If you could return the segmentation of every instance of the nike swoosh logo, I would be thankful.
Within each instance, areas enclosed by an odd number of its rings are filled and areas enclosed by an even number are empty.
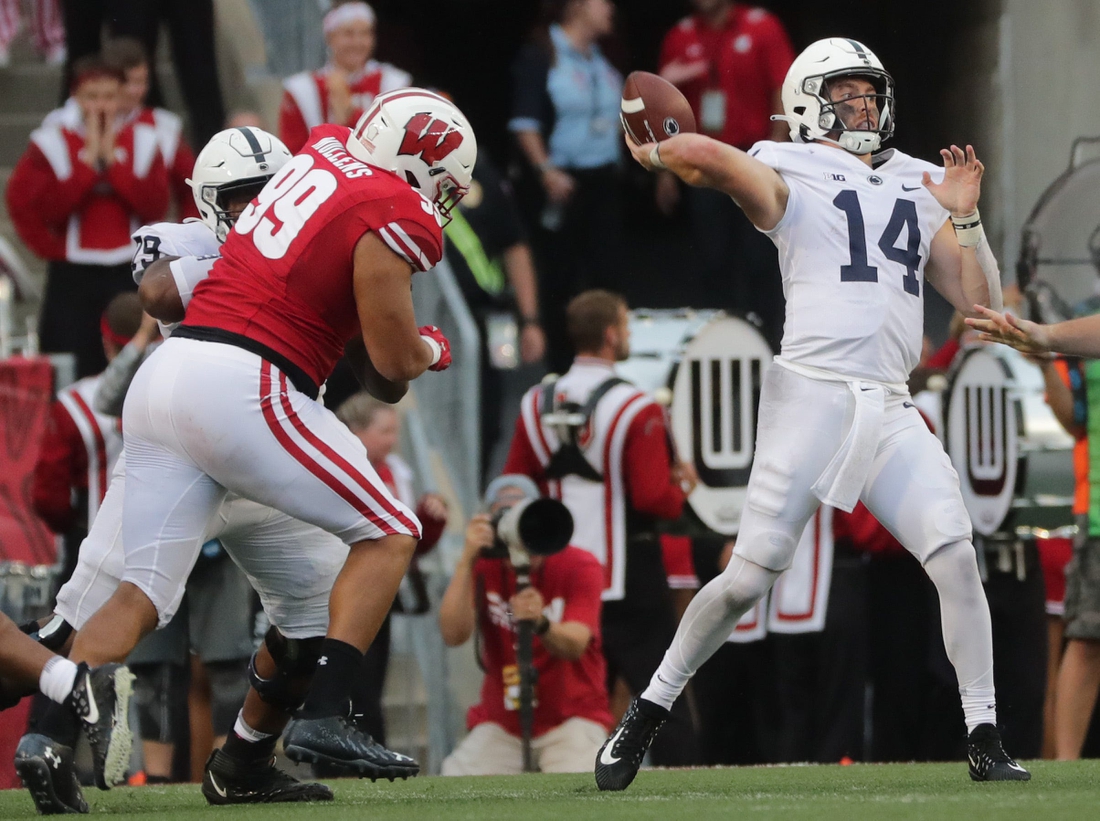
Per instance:
[[[903,402],[903,408],[913,408],[916,406],[915,405],[909,402]]]
[[[85,684],[88,696],[88,711],[84,721],[93,725],[97,723],[100,717],[98,707],[94,695],[94,691],[91,680],[91,672],[85,673]]]
[[[606,743],[600,755],[600,763],[606,766],[610,766],[618,762],[620,757],[612,757],[612,751],[619,737],[625,728],[622,724],[613,735]]]
[[[1015,763],[1009,763],[1009,766],[1013,769],[1020,772],[1027,772],[1024,768]]]
[[[909,192],[919,190],[922,186],[909,187],[904,185],[901,186],[903,191]]]
[[[214,790],[220,797],[225,798],[227,797],[227,791],[222,787],[217,782],[215,777],[211,773],[210,778],[211,784]]]

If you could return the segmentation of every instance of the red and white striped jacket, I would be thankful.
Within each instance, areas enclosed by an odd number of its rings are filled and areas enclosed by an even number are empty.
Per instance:
[[[15,167],[6,192],[8,209],[19,236],[34,253],[46,259],[97,265],[114,265],[128,262],[132,255],[131,234],[141,225],[162,220],[168,207],[168,179],[154,126],[135,121],[122,127],[116,138],[115,161],[103,171],[90,167],[78,157],[85,144],[83,123],[74,128],[64,125],[44,125],[32,133],[30,144]]]
[[[85,524],[90,527],[108,487],[109,478],[123,447],[120,419],[93,411],[93,401],[101,374],[83,379],[60,391],[50,410],[50,417],[35,468],[32,496],[35,510],[54,532],[63,534],[86,515]],[[74,502],[74,495],[80,497],[86,490],[87,510],[82,512]]]
[[[657,519],[676,519],[681,515],[685,496],[671,478],[671,460],[663,411],[652,398],[628,383],[613,387],[597,404],[581,446],[584,457],[602,478],[599,483],[573,474],[558,480],[547,480],[546,469],[561,443],[555,430],[541,419],[542,385],[533,387],[524,396],[503,473],[521,473],[535,480],[548,496],[561,500],[573,515],[575,528],[571,544],[591,552],[600,562],[605,571],[604,601],[624,599],[627,555],[627,509]],[[602,360],[578,356],[570,370],[557,381],[555,390],[581,405],[596,387],[615,374],[612,365]]]
[[[306,143],[311,128],[326,123],[335,123],[334,115],[329,107],[329,97],[326,79],[331,67],[327,67],[311,72],[301,72],[284,80],[284,93],[279,116],[279,136],[292,154],[297,153]],[[375,97],[382,93],[409,86],[412,81],[411,75],[393,65],[370,60],[361,71],[348,77],[348,82],[351,93],[352,110],[346,123],[335,124],[353,126],[365,110],[370,107]]]

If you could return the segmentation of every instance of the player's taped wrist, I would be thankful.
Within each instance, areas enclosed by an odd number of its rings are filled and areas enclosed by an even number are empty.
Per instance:
[[[667,165],[661,160],[660,153],[660,145],[658,142],[651,150],[649,156],[649,162],[654,168],[662,170],[667,170]]]
[[[979,212],[976,207],[973,213],[959,217],[951,214],[951,219],[960,247],[976,247],[981,240],[983,232],[981,220]]]
[[[441,344],[437,341],[429,336],[421,335],[421,340],[427,344],[432,353],[432,359],[429,365],[429,368],[438,364],[442,356],[443,350]]]

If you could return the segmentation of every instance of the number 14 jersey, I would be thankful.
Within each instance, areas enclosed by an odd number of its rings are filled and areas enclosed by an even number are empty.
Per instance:
[[[943,180],[943,169],[892,149],[881,153],[872,168],[847,151],[828,146],[761,141],[751,148],[749,154],[779,172],[790,190],[786,211],[779,223],[767,234],[778,247],[786,306],[782,353],[786,359],[851,377],[903,384],[919,360],[923,336],[924,272],[933,237],[950,215],[921,184],[923,171],[929,171],[935,183]]]
[[[433,204],[398,175],[369,164],[347,127],[327,125],[312,129],[306,146],[278,171],[238,218],[209,277],[196,287],[182,326],[212,328],[246,337],[287,358],[319,386],[329,377],[346,344],[361,331],[353,287],[353,261],[355,246],[364,234],[373,232],[417,271],[425,271],[439,262],[443,247],[441,222]]]

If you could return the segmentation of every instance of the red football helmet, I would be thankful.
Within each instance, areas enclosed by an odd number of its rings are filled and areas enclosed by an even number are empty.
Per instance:
[[[461,111],[444,97],[420,88],[406,88],[379,95],[353,128],[353,135],[365,148],[372,164],[397,173],[435,205],[444,223],[449,222],[450,213],[469,189],[477,152],[476,140],[472,129]]]

